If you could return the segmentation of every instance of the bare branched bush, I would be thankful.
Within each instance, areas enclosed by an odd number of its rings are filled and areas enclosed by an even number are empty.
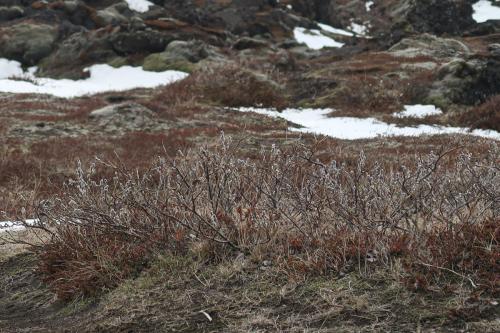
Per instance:
[[[499,288],[495,279],[499,271],[500,174],[498,164],[499,148],[493,144],[487,158],[476,161],[471,153],[451,150],[415,158],[413,162],[389,168],[360,155],[355,167],[339,162],[322,163],[310,148],[298,146],[285,150],[274,148],[262,151],[256,159],[242,159],[237,155],[238,148],[228,140],[222,140],[219,147],[191,152],[174,159],[160,159],[145,173],[132,172],[119,165],[96,161],[115,172],[111,179],[95,178],[95,164],[86,169],[80,165],[74,179],[66,186],[64,195],[44,202],[38,208],[39,222],[34,227],[43,229],[52,236],[40,249],[40,271],[61,298],[69,298],[81,293],[90,294],[116,285],[119,281],[140,271],[155,253],[167,251],[173,254],[197,253],[212,261],[237,255],[271,260],[292,275],[339,273],[355,269],[368,273],[371,267],[388,266],[396,260],[403,262],[406,277],[414,286],[417,280],[420,286],[456,278],[471,283],[472,287]]]

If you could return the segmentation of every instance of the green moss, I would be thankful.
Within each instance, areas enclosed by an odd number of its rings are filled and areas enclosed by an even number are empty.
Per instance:
[[[452,102],[442,94],[438,93],[432,93],[423,100],[424,104],[429,104],[434,105],[444,110],[447,110]]]
[[[113,66],[111,67],[118,68],[129,64],[126,58],[120,57],[114,57],[110,62],[109,60],[108,65]]]
[[[143,68],[148,71],[160,72],[168,70],[176,70],[185,72],[190,73],[194,70],[194,65],[186,60],[175,59],[171,59],[167,57],[161,53],[156,53],[150,55],[144,59]]]

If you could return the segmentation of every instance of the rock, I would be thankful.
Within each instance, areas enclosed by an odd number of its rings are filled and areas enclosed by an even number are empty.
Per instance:
[[[186,60],[182,59],[172,59],[162,53],[156,53],[150,55],[145,58],[143,64],[143,68],[148,71],[162,72],[168,70],[176,70],[185,72],[189,73],[193,71],[194,67],[192,63]]]
[[[180,59],[185,59],[193,63],[195,63],[210,56],[215,57],[219,55],[212,46],[210,47],[201,41],[193,40],[195,41],[174,41],[169,44],[165,50],[164,54],[168,54],[169,58]]]
[[[56,27],[47,24],[27,23],[22,23],[12,26],[0,28],[0,57],[6,58],[19,61],[26,65],[35,65],[38,61],[47,56],[51,53],[53,49],[58,36],[58,32]]]
[[[100,10],[96,12],[96,19],[98,20],[99,24],[103,26],[110,25],[116,25],[122,23],[127,22],[127,18],[123,15],[113,6],[112,6],[102,10]]]
[[[82,77],[82,69],[89,65],[97,63],[107,63],[117,56],[109,39],[113,31],[106,32],[105,30],[97,30],[93,31],[84,31],[75,33],[58,45],[57,50],[39,64],[39,74],[41,75],[62,78],[78,79]]]
[[[500,44],[498,43],[493,43],[495,44],[490,44],[488,47],[488,51],[490,52],[492,56],[496,58],[500,58]]]
[[[485,60],[473,59],[455,59],[440,68],[437,75],[437,79],[433,84],[428,96],[426,102],[446,109],[450,104],[479,105],[492,96],[500,93],[500,61],[492,59]]]
[[[492,34],[496,34],[500,33],[500,20],[488,20],[488,21],[472,26],[471,28],[464,32],[463,36],[482,36]]]
[[[89,115],[89,119],[103,131],[110,132],[120,132],[134,130],[143,130],[157,128],[162,125],[160,120],[156,116],[154,112],[140,104],[131,102],[126,102],[124,103],[111,105],[92,111]]]
[[[62,9],[68,13],[71,14],[75,13],[79,8],[80,5],[79,1],[71,0],[67,0],[62,2]]]
[[[119,54],[125,55],[139,53],[153,53],[162,51],[174,37],[152,30],[143,30],[139,31],[119,32],[110,37],[110,41],[114,50]]]
[[[8,7],[3,6],[1,7],[0,8],[0,22],[3,22],[12,20],[23,16],[24,14],[24,10],[20,7],[16,6]]]
[[[244,37],[239,39],[233,44],[233,48],[237,50],[241,50],[250,49],[260,48],[268,46],[268,43],[265,41],[260,39],[247,37]]]
[[[475,25],[475,21],[472,19],[473,9],[470,1],[466,0],[405,0],[396,2],[393,6],[389,7],[388,15],[393,24],[390,34],[390,43],[394,43],[411,34],[416,32],[423,33],[429,33],[437,35],[447,34],[454,35],[462,35],[465,30]]]
[[[191,72],[194,68],[193,64],[197,63],[202,60],[209,58],[217,58],[221,56],[214,47],[209,46],[203,42],[198,40],[191,41],[173,41],[167,46],[164,52],[152,54],[145,58],[143,65],[145,70],[156,71],[163,71],[171,69],[175,70],[179,70],[187,72]]]
[[[428,34],[424,34],[413,37],[405,38],[390,48],[388,52],[395,56],[399,57],[412,58],[420,56],[426,56],[436,58],[447,58],[467,55],[471,53],[470,49],[463,43],[455,39],[443,38],[438,37]]]
[[[406,18],[413,27],[415,31],[422,32],[429,32],[437,34],[444,34],[461,35],[464,30],[474,25],[475,21],[472,19],[473,9],[470,1],[462,0],[417,0],[411,1],[410,9],[406,15]]]

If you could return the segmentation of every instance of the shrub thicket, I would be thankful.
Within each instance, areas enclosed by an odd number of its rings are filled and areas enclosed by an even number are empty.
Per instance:
[[[257,158],[242,160],[233,144],[223,140],[216,149],[201,149],[173,159],[160,159],[145,173],[128,171],[120,165],[99,162],[114,172],[114,177],[107,179],[95,178],[95,164],[88,169],[79,166],[75,179],[68,184],[62,196],[43,202],[38,209],[41,222],[36,226],[51,235],[38,250],[40,256],[39,271],[61,298],[70,298],[80,294],[94,294],[117,285],[120,281],[141,271],[157,253],[203,256],[207,263],[243,255],[256,261],[268,260],[291,276],[344,273],[357,270],[367,274],[375,267],[402,267],[401,277],[413,288],[426,288],[431,285],[461,282],[498,293],[500,217],[500,175],[498,165],[499,148],[493,145],[488,158],[476,161],[469,153],[456,150],[416,157],[409,163],[388,167],[369,160],[361,153],[356,165],[320,161],[310,149],[300,146],[282,150],[275,148],[262,151]]]

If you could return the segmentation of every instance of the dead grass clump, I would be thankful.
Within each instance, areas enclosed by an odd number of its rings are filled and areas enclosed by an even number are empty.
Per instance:
[[[248,106],[252,106],[271,107],[281,109],[286,106],[286,100],[279,85],[266,75],[252,72],[233,66],[235,67],[224,67],[216,69],[210,73],[204,73],[204,82],[202,82],[201,90],[204,98],[212,102],[229,107]]]
[[[46,245],[40,257],[39,271],[43,274],[45,281],[50,285],[55,286],[54,290],[59,298],[63,300],[71,299],[78,294],[83,294],[91,296],[101,293],[106,290],[116,287],[119,282],[140,272],[147,263],[145,259],[152,249],[151,244],[138,242],[132,237],[128,237],[120,232],[116,233],[108,229],[105,234],[103,230],[95,231],[84,229],[79,234],[69,229],[58,228],[59,239],[54,239],[51,243]]]
[[[466,112],[463,112],[459,117],[458,121],[462,124],[469,126],[476,129],[489,129],[493,130],[500,131],[500,95],[495,95],[497,96],[492,97],[484,103]]]
[[[355,163],[321,162],[311,150],[301,146],[294,146],[284,150],[264,150],[254,159],[243,159],[237,154],[238,148],[224,139],[214,150],[202,149],[188,153],[174,159],[161,159],[144,172],[132,172],[114,163],[104,163],[114,176],[104,179],[98,177],[96,163],[87,169],[80,166],[76,175],[64,190],[64,194],[44,202],[38,209],[38,215],[44,218],[37,226],[53,236],[40,249],[40,271],[55,291],[64,298],[92,293],[115,285],[148,263],[152,253],[161,252],[184,255],[195,250],[209,262],[241,256],[273,262],[291,276],[337,274],[355,270],[368,275],[377,267],[390,267],[396,262],[403,262],[405,267],[401,275],[408,280],[416,279],[430,285],[446,286],[460,278],[472,287],[491,290],[496,288],[495,276],[498,272],[498,228],[500,175],[498,171],[498,148],[493,144],[487,157],[477,160],[471,154],[454,150],[415,157],[406,164],[395,167],[386,167],[362,154]]]
[[[404,80],[379,76],[373,76],[369,77],[368,76],[353,76],[341,83],[332,96],[326,96],[322,98],[339,108],[345,115],[371,116],[375,113],[389,114],[400,111],[409,98],[404,90],[411,85],[408,80]]]
[[[450,276],[450,272],[459,281],[470,283],[474,288],[476,283],[498,295],[500,291],[500,281],[498,277],[500,273],[500,219],[487,219],[483,223],[467,224],[452,228],[435,229],[428,235],[425,246],[428,250],[429,259],[416,260],[413,266],[420,265],[418,271],[428,278],[440,278],[444,275]],[[475,276],[475,281],[469,277]],[[422,253],[422,250],[416,253]]]
[[[172,84],[164,88],[158,96],[149,102],[156,109],[168,111],[174,108],[192,107],[193,105],[202,103],[228,107],[251,106],[271,107],[281,109],[287,105],[287,100],[279,84],[274,81],[269,75],[253,72],[235,65],[226,65],[213,68],[200,70],[193,73],[187,78],[183,80]]]

